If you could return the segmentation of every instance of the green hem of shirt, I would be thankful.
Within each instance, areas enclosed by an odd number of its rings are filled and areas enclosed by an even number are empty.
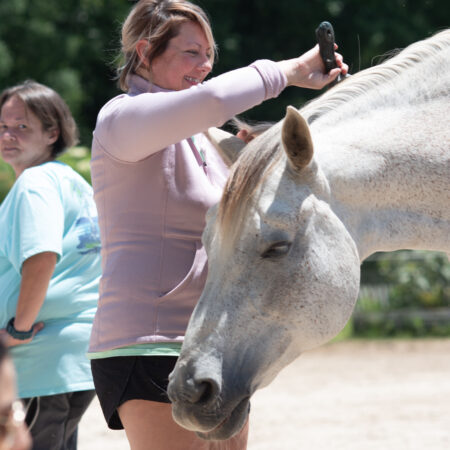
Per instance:
[[[155,344],[142,344],[129,346],[105,351],[99,352],[88,352],[86,355],[89,360],[123,356],[179,356],[182,343],[157,343]]]

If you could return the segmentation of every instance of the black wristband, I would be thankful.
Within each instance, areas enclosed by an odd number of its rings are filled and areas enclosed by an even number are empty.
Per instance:
[[[15,317],[12,317],[8,322],[6,329],[6,332],[12,337],[19,340],[26,340],[32,337],[33,333],[33,327],[28,331],[19,331],[15,329],[14,325],[14,321]]]

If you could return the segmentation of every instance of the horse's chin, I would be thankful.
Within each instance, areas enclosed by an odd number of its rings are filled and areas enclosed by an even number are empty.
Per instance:
[[[242,400],[231,413],[228,417],[223,420],[220,424],[213,429],[207,432],[195,432],[199,437],[205,440],[225,440],[229,439],[241,431],[247,421],[250,409],[250,402],[248,397]]]

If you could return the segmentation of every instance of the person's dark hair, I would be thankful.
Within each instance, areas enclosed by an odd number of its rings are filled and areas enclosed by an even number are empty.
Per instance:
[[[129,74],[135,73],[141,64],[136,49],[137,42],[145,38],[150,45],[146,56],[149,63],[165,51],[170,40],[178,35],[180,26],[187,21],[195,22],[202,28],[211,47],[211,63],[214,62],[216,48],[209,20],[205,12],[198,6],[184,0],[140,0],[133,8],[124,22],[122,29],[122,51],[123,65],[117,69],[120,88],[124,91],[128,90],[127,78]]]
[[[52,146],[52,156],[56,157],[70,147],[78,144],[78,129],[68,106],[57,92],[46,86],[31,80],[28,80],[22,83],[4,90],[0,95],[0,110],[5,102],[12,97],[15,96],[21,99],[25,105],[40,121],[44,130],[54,129],[56,128],[59,132],[58,138]]]

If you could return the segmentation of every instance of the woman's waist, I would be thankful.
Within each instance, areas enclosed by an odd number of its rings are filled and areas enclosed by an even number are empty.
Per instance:
[[[193,256],[188,264],[179,264],[181,261],[169,261],[153,266],[142,266],[133,264],[124,264],[124,267],[109,271],[105,269],[100,284],[98,308],[112,308],[116,305],[126,304],[126,308],[138,305],[151,310],[151,304],[157,304],[169,294],[173,296],[192,297],[199,298],[206,280],[207,268],[206,259]]]
[[[44,325],[50,327],[51,330],[60,329],[77,324],[92,324],[96,312],[98,301],[98,291],[94,294],[76,303],[72,303],[64,302],[61,297],[58,299],[50,298],[46,298],[36,318],[35,322],[44,322]],[[17,297],[9,301],[7,305],[0,309],[0,328],[4,328],[9,320],[16,315],[17,301]]]
[[[10,348],[13,358],[25,357],[30,358],[35,355],[37,358],[41,358],[48,354],[57,354],[58,352],[71,354],[82,353],[88,345],[92,327],[93,317],[87,319],[71,320],[48,320],[44,321],[44,327],[36,334],[31,342]]]
[[[106,215],[107,219],[100,222],[100,227],[102,239],[102,248],[111,251],[115,250],[124,251],[132,251],[147,250],[163,242],[167,245],[187,248],[194,243],[200,243],[205,224],[206,209],[199,211],[192,220],[190,216],[182,215],[178,217],[170,216],[161,212],[153,215],[127,214],[115,217]]]
[[[200,294],[199,290],[192,290],[188,288],[175,294],[170,294],[162,297],[144,298],[139,299],[128,297],[123,297],[115,301],[110,297],[100,303],[93,325],[89,352],[99,352],[131,345],[171,342],[182,342],[188,322]]]

